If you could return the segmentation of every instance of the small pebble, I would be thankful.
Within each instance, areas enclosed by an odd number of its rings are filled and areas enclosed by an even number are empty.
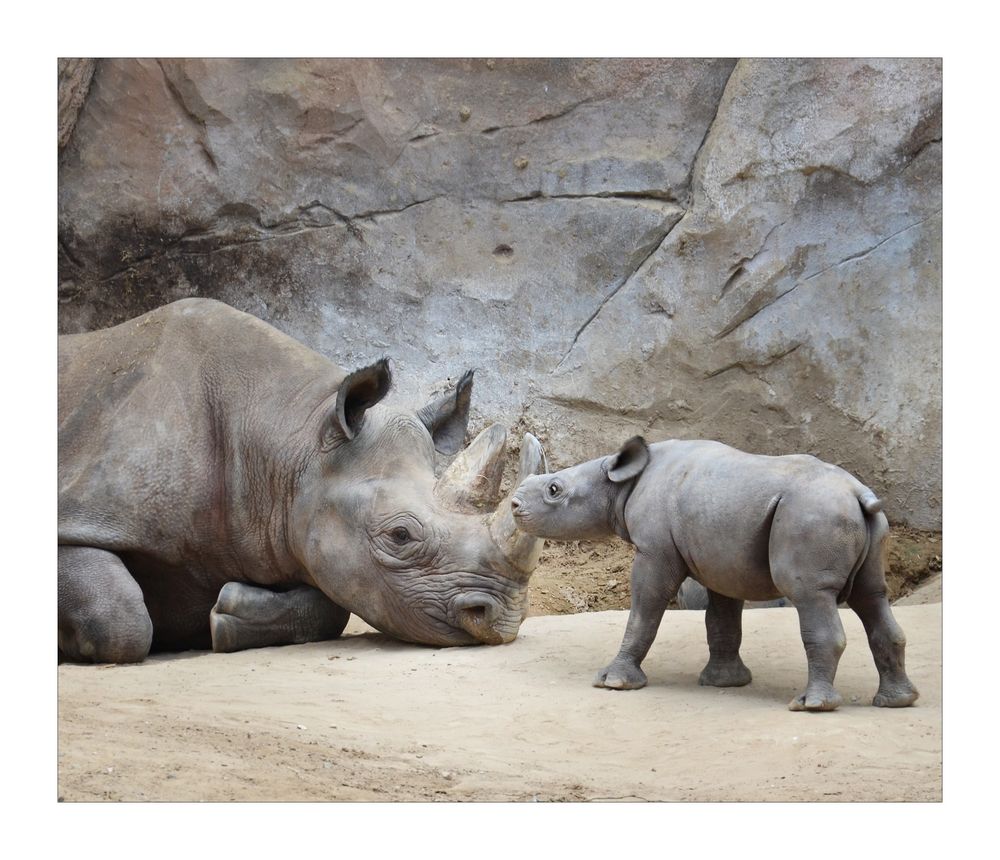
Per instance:
[[[470,108],[466,106],[462,106],[459,111],[459,117],[462,122],[467,122],[470,118],[472,112]]]

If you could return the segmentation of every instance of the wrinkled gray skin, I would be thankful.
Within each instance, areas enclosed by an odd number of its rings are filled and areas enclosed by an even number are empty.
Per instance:
[[[808,663],[807,688],[788,705],[791,710],[829,711],[843,701],[832,685],[846,640],[836,605],[845,599],[864,624],[880,679],[873,705],[898,708],[912,704],[919,695],[904,671],[905,636],[892,615],[886,596],[884,562],[888,523],[874,494],[846,471],[806,455],[772,457],[748,454],[716,442],[674,440],[647,445],[641,437],[633,437],[617,453],[554,473],[530,477],[521,483],[511,502],[519,527],[539,537],[562,540],[606,537],[616,533],[637,547],[631,580],[632,604],[623,643],[613,662],[599,672],[594,685],[617,689],[640,689],[647,680],[640,666],[653,641],[666,606],[688,576],[708,589],[706,621],[710,658],[700,677],[701,685],[738,686],[749,683],[752,675],[739,656],[743,602],[787,597],[797,610]]]
[[[377,628],[407,641],[437,645],[510,642],[526,613],[526,585],[541,542],[515,532],[507,502],[493,515],[483,508],[488,490],[498,490],[506,432],[489,427],[437,483],[433,477],[434,451],[456,453],[465,437],[472,383],[469,372],[452,391],[415,414],[380,406],[391,384],[387,360],[347,375],[325,358],[251,316],[210,300],[188,298],[113,328],[59,339],[59,649],[62,659],[101,662],[139,662],[151,651],[210,647],[221,651],[339,637],[352,611]],[[538,447],[534,466],[545,467]]]

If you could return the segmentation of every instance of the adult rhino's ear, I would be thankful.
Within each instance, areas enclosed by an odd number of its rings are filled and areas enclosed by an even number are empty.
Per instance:
[[[609,457],[605,464],[606,475],[612,482],[619,483],[636,477],[646,468],[650,456],[647,444],[642,436],[636,436],[629,439],[616,454]]]
[[[360,429],[364,419],[365,412],[384,398],[390,389],[392,381],[388,358],[384,358],[374,364],[355,371],[345,378],[338,389],[334,419],[339,429],[348,440],[353,439]]]
[[[468,423],[474,370],[468,370],[460,379],[454,391],[446,394],[428,404],[417,412],[417,416],[430,433],[436,450],[442,454],[455,454],[461,449]]]

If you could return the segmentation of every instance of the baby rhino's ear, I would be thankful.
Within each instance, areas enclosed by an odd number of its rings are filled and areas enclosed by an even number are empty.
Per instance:
[[[609,457],[606,466],[606,473],[610,481],[617,483],[623,482],[636,477],[645,469],[649,461],[649,449],[644,439],[640,436],[636,436],[626,441],[618,453]]]

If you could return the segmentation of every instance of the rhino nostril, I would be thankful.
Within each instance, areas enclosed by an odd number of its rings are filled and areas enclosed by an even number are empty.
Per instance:
[[[498,608],[492,604],[478,603],[458,609],[457,620],[460,627],[481,643],[492,645],[502,644],[505,640],[504,632],[494,629],[493,625],[499,614]]]
[[[474,627],[488,626],[498,619],[501,613],[500,605],[487,594],[464,594],[455,601],[454,609],[463,625],[470,624]]]
[[[504,613],[503,607],[493,596],[484,593],[468,592],[457,597],[451,607],[453,623],[470,634],[479,641],[488,644],[501,644],[504,640],[504,631],[495,630],[494,626]]]
[[[471,623],[475,626],[491,625],[499,615],[499,609],[495,604],[484,602],[468,605],[463,607],[458,611],[464,620]]]
[[[486,619],[486,606],[473,606],[463,610],[469,619],[478,624],[483,623]]]
[[[520,508],[523,502],[515,497],[511,499],[511,507],[514,512],[517,512]]]

